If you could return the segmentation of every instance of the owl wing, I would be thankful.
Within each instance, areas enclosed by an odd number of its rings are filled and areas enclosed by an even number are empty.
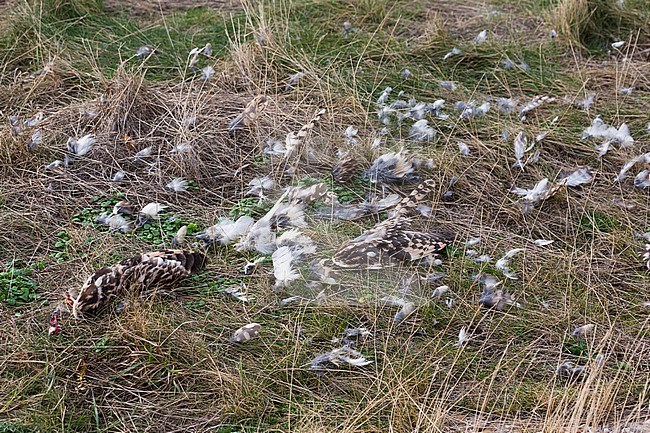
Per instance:
[[[117,266],[123,267],[122,285],[131,287],[135,286],[140,289],[149,289],[172,290],[188,275],[200,271],[205,265],[206,260],[203,254],[180,250],[162,250],[144,253],[123,261]]]
[[[393,233],[401,230],[409,225],[409,219],[390,219],[376,225],[358,237],[346,243],[333,255],[332,260],[335,265],[345,268],[357,268],[378,269],[383,267],[388,249],[388,241],[393,237]]]

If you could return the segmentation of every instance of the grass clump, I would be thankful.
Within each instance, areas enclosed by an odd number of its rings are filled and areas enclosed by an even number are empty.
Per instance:
[[[645,2],[625,2],[619,5],[615,1],[601,0],[559,0],[551,11],[553,21],[558,31],[575,44],[590,50],[600,50],[607,49],[609,45],[616,40],[630,41],[634,43],[646,43],[650,41],[650,13]]]

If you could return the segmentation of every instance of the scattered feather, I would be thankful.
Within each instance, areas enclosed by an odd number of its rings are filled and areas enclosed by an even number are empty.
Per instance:
[[[446,81],[442,80],[444,81],[439,81],[439,85],[441,88],[449,90],[453,92],[454,91],[458,88],[457,87],[455,83],[451,81]]]
[[[621,169],[619,173],[615,179],[615,182],[619,182],[626,178],[628,171],[634,166],[638,163],[650,163],[650,152],[643,154],[634,157],[626,162]]]
[[[236,286],[228,288],[224,290],[223,289],[223,293],[227,294],[236,299],[245,303],[249,301],[249,299],[245,291],[247,287],[246,287],[245,283],[242,282],[240,287]]]
[[[261,329],[261,325],[257,323],[251,323],[242,327],[235,331],[233,335],[229,340],[232,343],[242,343],[246,342],[250,340],[258,335]]]
[[[434,291],[432,293],[432,297],[435,298],[440,298],[446,293],[449,291],[449,286],[445,285],[435,288]]]
[[[326,113],[326,109],[320,109],[312,118],[309,122],[303,125],[297,133],[292,131],[288,133],[285,139],[285,148],[284,157],[287,158],[297,151],[306,138],[320,120],[322,116]]]
[[[593,171],[590,167],[582,167],[561,178],[559,182],[564,182],[564,185],[568,187],[573,187],[585,184],[592,182],[594,178]]]
[[[229,123],[228,127],[228,131],[232,133],[250,127],[259,117],[262,111],[265,109],[269,102],[268,98],[263,95],[258,95],[252,99],[238,116]]]
[[[525,250],[522,248],[516,248],[510,250],[500,259],[495,263],[495,268],[503,273],[503,275],[510,279],[516,280],[518,277],[510,272],[509,266],[509,262],[511,258],[518,253],[519,253]]]
[[[459,55],[463,52],[460,49],[456,48],[451,48],[453,49],[444,55],[443,60],[446,60],[452,57],[453,56]]]
[[[208,81],[212,78],[216,71],[215,70],[212,66],[209,65],[201,69],[201,75],[200,80],[204,82]]]
[[[617,89],[618,92],[623,94],[630,97],[634,89],[634,87],[621,87]]]
[[[550,240],[539,239],[532,241],[532,243],[537,246],[546,246],[551,244],[555,242],[554,240]]]
[[[217,244],[227,245],[239,238],[248,232],[254,224],[254,220],[249,216],[245,215],[234,221],[227,218],[195,235],[195,238],[201,240],[206,247]]]
[[[177,247],[182,245],[185,243],[188,227],[187,225],[183,225],[183,226],[179,228],[179,229],[173,238],[171,242],[172,247]]]
[[[481,255],[477,257],[473,260],[477,263],[488,263],[492,261],[492,258],[488,255]]]
[[[572,337],[575,339],[584,339],[592,332],[596,325],[592,324],[587,324],[576,328],[575,329],[572,333]]]
[[[56,160],[44,166],[45,169],[47,170],[51,170],[64,166],[64,161],[60,160]]]
[[[523,170],[525,164],[523,160],[527,146],[527,139],[523,131],[516,136],[514,143],[514,150],[516,162],[513,165],[513,167],[519,167]]]
[[[146,158],[152,155],[153,151],[153,146],[149,146],[139,151],[134,155],[134,159],[138,160]]]
[[[249,261],[244,265],[243,270],[245,275],[252,275],[255,271],[260,263],[264,261],[266,259],[265,255],[257,258],[252,261]]]
[[[428,121],[425,119],[420,119],[414,123],[409,131],[409,138],[413,139],[417,141],[426,141],[430,140],[436,136],[436,131],[432,127],[428,125]]]
[[[476,37],[474,40],[474,44],[476,45],[480,45],[481,44],[487,40],[487,30],[482,30]]]
[[[192,148],[192,147],[189,143],[185,142],[182,142],[178,144],[170,151],[170,153],[175,154],[182,154],[191,152]]]
[[[541,95],[535,97],[529,102],[522,107],[519,112],[520,119],[523,121],[525,120],[527,115],[532,112],[536,110],[542,106],[546,104],[554,102],[557,99],[546,95],[542,96]]]
[[[584,379],[586,370],[586,367],[577,365],[570,361],[565,361],[556,368],[556,374],[565,378],[570,381],[574,381]]]
[[[155,49],[149,46],[145,45],[143,45],[138,48],[135,55],[137,57],[144,57],[149,56],[152,54],[156,53]]]
[[[125,220],[125,218],[120,215],[116,214],[103,214],[97,217],[97,222],[108,225],[111,230],[119,231],[123,233],[130,232],[133,228],[133,223]]]
[[[120,170],[121,171],[116,172],[110,181],[118,183],[123,181],[123,180],[126,175],[126,173],[125,172]]]
[[[329,366],[339,367],[345,364],[355,367],[362,367],[371,364],[373,361],[368,360],[358,351],[353,349],[348,346],[344,346],[326,353],[317,355],[314,359],[311,360],[309,370],[323,371],[327,370]]]
[[[157,219],[159,213],[168,207],[159,203],[153,203],[153,202],[146,205],[138,212],[136,225],[139,227],[145,224],[149,221],[153,219]]]
[[[612,48],[617,49],[618,49],[624,46],[625,45],[625,41],[619,41],[611,44]]]
[[[458,335],[458,339],[457,346],[462,348],[469,340],[469,338],[466,327],[462,327]]]
[[[497,100],[497,104],[499,111],[506,113],[508,113],[514,110],[516,106],[517,102],[515,99],[511,98],[498,98]]]
[[[275,183],[269,174],[265,176],[255,178],[248,182],[248,186],[251,188],[244,195],[251,196],[257,196],[263,198],[265,197],[264,192],[266,190],[270,190],[275,187]]]
[[[70,154],[75,157],[83,156],[89,153],[92,149],[96,141],[96,140],[93,134],[88,134],[77,140],[72,137],[69,137],[67,143],[67,149]]]
[[[40,129],[35,129],[32,133],[31,137],[27,145],[28,150],[32,151],[42,144],[43,140],[42,139],[42,133]]]
[[[398,152],[389,152],[376,159],[366,174],[372,183],[382,183],[389,184],[394,183],[398,184],[405,183],[415,183],[420,181],[420,177],[416,170],[413,157],[409,155],[407,151],[403,149]]]
[[[650,170],[647,169],[640,172],[635,176],[634,183],[635,187],[640,188],[645,188],[650,187]]]
[[[301,277],[300,271],[292,267],[293,264],[297,259],[296,249],[288,246],[283,246],[274,251],[272,255],[275,281],[275,288],[284,287]]]
[[[590,93],[582,100],[573,102],[574,105],[584,109],[588,109],[593,105],[594,101],[596,95],[594,93]]]
[[[178,192],[186,192],[187,190],[188,182],[181,177],[179,177],[174,179],[170,182],[166,184],[166,188],[173,191]]]
[[[285,91],[287,92],[294,89],[298,82],[305,76],[303,72],[297,72],[297,73],[289,75],[285,87]]]

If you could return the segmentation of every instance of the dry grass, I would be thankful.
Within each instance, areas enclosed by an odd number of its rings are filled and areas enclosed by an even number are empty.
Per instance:
[[[28,117],[42,110],[43,144],[31,152],[26,147],[29,135],[14,137],[8,123],[0,128],[1,262],[44,263],[34,274],[41,299],[16,307],[0,305],[7,322],[0,338],[0,431],[339,431],[498,432],[576,432],[603,429],[643,431],[650,405],[650,323],[644,301],[650,300],[650,279],[639,260],[637,234],[650,228],[648,194],[626,183],[610,183],[628,157],[648,151],[647,106],[650,101],[645,63],[611,58],[586,59],[566,46],[520,34],[523,28],[541,33],[541,24],[521,10],[519,24],[472,15],[493,7],[465,5],[451,14],[385,2],[316,2],[308,6],[279,2],[260,8],[246,1],[243,20],[229,28],[223,57],[204,61],[216,68],[214,79],[203,84],[184,69],[180,52],[174,79],[152,80],[146,60],[128,59],[107,73],[100,57],[89,57],[90,68],[82,71],[62,40],[51,73],[29,78],[35,67],[1,71],[1,114]],[[123,312],[112,309],[97,318],[66,324],[63,333],[50,339],[46,331],[50,312],[66,288],[78,286],[91,270],[171,240],[172,216],[205,227],[239,207],[249,179],[270,173],[280,186],[327,179],[338,148],[352,152],[366,169],[379,154],[405,146],[436,167],[422,172],[441,186],[431,201],[433,216],[418,222],[424,228],[453,230],[459,239],[442,264],[454,306],[430,298],[432,287],[421,285],[415,290],[416,312],[399,326],[393,323],[394,310],[378,300],[397,291],[403,275],[428,269],[397,269],[343,274],[344,287],[328,289],[324,300],[281,308],[278,301],[290,293],[312,298],[321,290],[298,286],[280,294],[272,289],[269,260],[254,276],[243,276],[241,266],[254,255],[223,247],[211,249],[209,268],[171,299],[130,297]],[[408,128],[391,127],[379,150],[370,147],[382,126],[376,121],[373,102],[386,84],[426,101],[514,97],[529,100],[543,89],[559,99],[531,115],[526,123],[493,108],[484,118],[462,121],[450,106],[450,122],[434,121],[440,132],[432,144],[416,144],[406,139]],[[480,235],[480,252],[497,258],[512,247],[528,248],[512,265],[520,279],[503,283],[524,307],[499,312],[479,307],[480,288],[470,277],[478,271],[498,273],[491,264],[479,264],[464,255],[463,241]],[[154,200],[171,206],[150,237],[110,234],[90,221],[101,207],[120,197],[142,206]],[[329,111],[306,143],[318,150],[319,160],[301,164],[295,177],[285,174],[285,162],[263,156],[265,141],[298,129],[322,106]],[[543,177],[556,178],[561,170],[588,165],[597,171],[592,185],[566,190],[524,215],[508,190],[511,184],[527,188]],[[374,363],[362,369],[342,369],[319,375],[305,369],[313,355],[330,350],[345,328],[364,326],[373,333],[356,347]],[[580,141],[580,133],[598,113],[610,124],[629,123],[636,148],[614,150],[600,162],[591,142]],[[324,256],[372,224],[372,218],[345,224],[310,217],[307,233],[317,240]],[[548,129],[539,164],[513,170],[512,138],[522,129],[531,137]],[[44,165],[63,156],[66,138],[93,132],[99,140],[91,154],[64,170],[44,170]],[[254,96],[264,94],[272,100],[256,124],[238,135],[227,134],[227,125]],[[234,330],[249,322],[262,323],[261,337],[239,347],[226,342]],[[502,39],[474,49],[471,45],[474,29],[468,22],[488,25]],[[566,359],[588,367],[584,380],[568,381],[553,372]],[[500,70],[499,62],[514,51],[532,64],[531,73]],[[451,65],[440,61],[452,39],[467,40],[461,62]],[[167,191],[163,185],[178,175],[193,181],[197,187],[186,194]],[[251,301],[242,304],[219,291],[246,282]],[[596,105],[586,112],[560,100],[580,99],[591,91],[599,92]],[[576,2],[561,2],[556,11],[561,23],[575,23]],[[365,181],[338,188],[338,192],[362,196],[376,191]],[[596,323],[595,332],[582,342],[570,337],[575,326]],[[449,94],[429,82],[452,77],[461,86],[457,94]],[[306,75],[293,92],[284,91],[286,75],[300,70]],[[337,36],[345,18],[363,30],[349,39]],[[358,145],[348,145],[341,134],[349,124],[360,128]],[[131,156],[152,145],[155,170]],[[12,47],[3,51],[4,57],[40,59]],[[459,176],[451,200],[441,199],[451,176]],[[193,146],[189,154],[174,155],[169,151],[183,141]],[[612,98],[623,85],[637,86],[633,96]],[[470,145],[472,156],[460,157],[456,144],[460,139]],[[417,75],[412,81],[400,81],[399,72],[406,66]],[[464,326],[471,338],[461,349],[455,341]],[[120,185],[109,181],[118,169],[128,173]],[[549,247],[532,247],[531,239],[554,239]],[[93,211],[83,222],[71,221],[85,210]],[[507,144],[498,139],[505,128],[511,135]],[[197,122],[187,127],[183,121],[194,115]],[[264,35],[263,47],[254,38]]]

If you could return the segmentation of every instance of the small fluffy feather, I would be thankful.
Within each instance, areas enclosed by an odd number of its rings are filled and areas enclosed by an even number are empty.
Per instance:
[[[78,157],[83,156],[87,154],[91,151],[96,141],[94,134],[88,134],[77,140],[72,137],[68,137],[67,146],[68,152],[70,152],[73,156]]]
[[[372,361],[368,360],[358,351],[353,349],[348,346],[343,346],[343,347],[331,350],[332,351],[322,354],[318,354],[315,358],[311,360],[309,370],[323,371],[328,369],[328,366],[332,365],[335,367],[339,367],[343,364],[347,364],[354,367],[362,367],[372,363]]]
[[[186,192],[187,188],[188,182],[181,177],[178,177],[166,184],[166,188],[172,191],[179,192]]]
[[[251,195],[255,196],[264,197],[264,191],[273,189],[275,187],[275,183],[269,174],[265,176],[255,178],[248,182],[248,186],[251,188],[246,192],[246,195]]]
[[[474,40],[474,44],[476,45],[480,45],[481,44],[487,40],[487,30],[482,30],[476,37]]]
[[[414,158],[408,154],[406,150],[403,149],[398,152],[389,152],[378,157],[373,163],[367,173],[368,178],[374,183],[395,183],[399,184],[404,183],[412,183],[419,182],[420,178],[414,165]]]
[[[246,325],[245,325],[234,332],[233,336],[229,340],[229,342],[234,343],[243,343],[248,341],[258,335],[261,329],[261,325],[257,323],[251,323]]]
[[[292,265],[297,259],[297,254],[294,248],[287,246],[282,246],[272,253],[272,257],[274,272],[274,276],[276,280],[275,288],[284,287],[301,277],[301,275],[299,271],[292,267]]]
[[[248,232],[254,224],[254,220],[249,216],[245,215],[234,221],[227,218],[197,234],[195,237],[203,242],[205,246],[210,246],[216,244],[227,245],[239,238]]]

